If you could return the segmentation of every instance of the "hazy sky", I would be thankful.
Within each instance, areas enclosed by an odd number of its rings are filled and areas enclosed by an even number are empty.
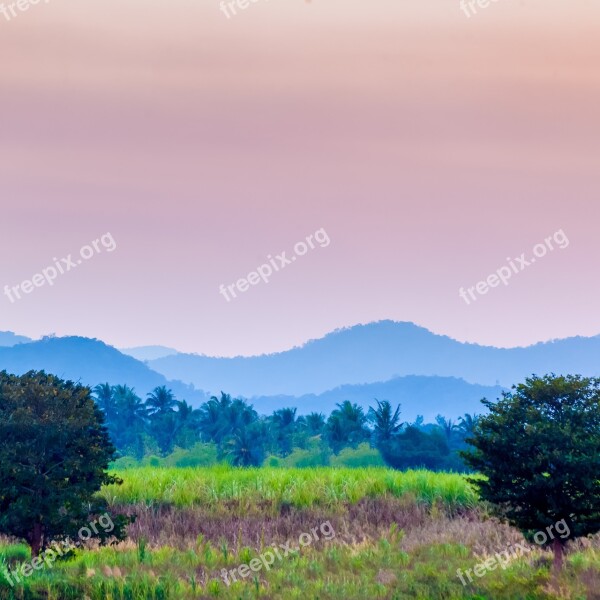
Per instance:
[[[520,345],[558,337],[600,334],[599,220],[600,210],[600,3],[589,0],[499,0],[467,19],[457,0],[259,0],[228,20],[215,0],[105,0],[93,2],[50,0],[8,19],[0,14],[0,124],[1,288],[16,286],[71,253],[76,265],[80,249],[109,232],[118,246],[111,253],[103,246],[75,268],[14,301],[0,295],[0,328],[35,337],[53,332],[97,337],[119,346],[163,344],[207,354],[232,355],[282,350],[340,327],[382,319],[413,321],[436,332],[483,344]],[[570,246],[555,250],[468,305],[458,294],[459,287],[472,287],[558,230],[565,232]],[[229,302],[218,292],[281,253],[321,228],[329,235],[330,245],[316,248]]]

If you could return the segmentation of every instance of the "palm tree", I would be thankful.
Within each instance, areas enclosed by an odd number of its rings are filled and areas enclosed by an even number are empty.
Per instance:
[[[265,456],[264,446],[266,437],[266,428],[264,423],[258,422],[249,427],[239,429],[228,438],[227,445],[227,455],[229,459],[234,466],[250,467],[251,466],[259,466],[263,463]]]
[[[248,426],[258,420],[258,415],[251,405],[248,405],[243,399],[234,399],[225,414],[229,434],[240,428]]]
[[[368,419],[373,423],[373,435],[376,445],[379,446],[390,441],[402,429],[403,425],[400,421],[400,406],[399,404],[394,412],[389,401],[385,400],[381,402],[375,398],[377,405],[377,409],[370,407]]]
[[[99,407],[105,414],[107,422],[112,422],[116,415],[117,406],[115,400],[112,388],[109,383],[96,385],[92,392]]]
[[[443,432],[446,437],[446,439],[449,443],[451,441],[452,435],[455,430],[458,429],[458,425],[450,419],[445,419],[441,414],[436,417],[436,422]]]
[[[122,447],[133,444],[137,439],[138,443],[145,428],[147,413],[143,400],[135,394],[135,390],[125,385],[118,385],[113,387],[113,394],[116,406],[115,430],[116,442],[117,447]]]
[[[315,412],[313,412],[308,415],[299,417],[298,422],[303,429],[311,436],[315,436],[322,433],[326,423],[325,415]]]
[[[480,419],[480,415],[473,415],[465,413],[464,417],[459,417],[459,429],[466,435],[470,436],[473,434],[476,427]]]
[[[209,401],[203,404],[199,410],[198,423],[198,428],[202,438],[206,441],[214,442],[219,444],[221,440],[220,434],[222,427],[221,421],[222,407],[218,399],[213,396]]]
[[[161,386],[155,388],[151,393],[147,394],[147,399],[145,404],[148,410],[149,416],[162,416],[166,414],[174,412],[174,407],[177,406],[177,401],[172,391],[165,386]]]
[[[291,453],[294,445],[294,441],[293,437],[297,427],[296,414],[297,408],[284,408],[275,411],[270,419],[272,424],[274,436],[277,448],[281,456],[286,456]]]
[[[297,408],[283,408],[275,411],[272,416],[272,420],[273,424],[281,429],[289,428],[293,427],[296,423],[296,416]]]
[[[215,441],[221,451],[226,440],[237,432],[249,426],[258,420],[258,415],[254,409],[244,401],[240,399],[232,400],[230,395],[222,392],[220,399],[214,396],[200,408],[199,421],[199,429],[203,438],[208,441]]]
[[[116,406],[117,406],[118,420],[128,427],[133,427],[145,425],[147,414],[146,408],[141,398],[137,396],[134,389],[124,385],[116,385],[113,390]]]
[[[358,426],[363,427],[367,420],[363,408],[356,404],[352,404],[350,401],[346,400],[340,404],[335,405],[339,408],[335,412],[339,412],[343,419],[349,423],[354,424]]]
[[[178,408],[177,414],[180,422],[185,426],[187,426],[195,430],[197,429],[199,424],[200,410],[193,408],[193,406],[187,403],[185,399],[177,402]]]
[[[355,447],[360,443],[369,437],[369,433],[365,426],[367,419],[361,407],[347,400],[342,403],[337,405],[338,408],[332,412],[327,422],[327,436],[333,451],[337,454],[344,446],[349,445]]]

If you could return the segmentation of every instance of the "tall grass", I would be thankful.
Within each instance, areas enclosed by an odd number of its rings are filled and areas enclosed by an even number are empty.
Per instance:
[[[307,469],[271,468],[241,469],[223,466],[203,468],[161,468],[140,467],[116,472],[125,482],[120,486],[112,485],[104,488],[101,493],[111,504],[166,504],[178,507],[211,506],[229,502],[249,504],[266,503],[273,505],[287,504],[299,508],[328,508],[343,503],[355,503],[365,498],[412,496],[416,501],[430,504],[439,503],[449,506],[473,507],[477,501],[476,493],[463,476],[450,473],[436,473],[424,470],[401,472],[383,468],[317,468]]]

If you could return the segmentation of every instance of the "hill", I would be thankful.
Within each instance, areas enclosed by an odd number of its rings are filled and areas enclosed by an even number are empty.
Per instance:
[[[389,381],[358,385],[344,385],[317,395],[311,394],[298,397],[288,396],[254,397],[249,399],[260,414],[269,414],[274,410],[283,406],[298,407],[298,414],[307,414],[314,411],[328,414],[336,408],[336,404],[348,400],[361,406],[366,409],[376,404],[374,399],[388,400],[394,404],[401,403],[401,417],[403,421],[414,422],[418,415],[423,415],[426,422],[433,422],[438,414],[455,419],[467,412],[473,414],[484,413],[480,400],[485,397],[490,400],[499,398],[503,390],[500,386],[482,386],[468,383],[460,379],[447,377],[408,376],[393,379]]]
[[[258,396],[319,394],[345,384],[358,385],[389,380],[398,377],[412,375],[444,377],[457,377],[474,384],[510,386],[533,373],[579,373],[585,375],[597,375],[600,363],[600,336],[589,338],[578,337],[537,344],[529,347],[504,349],[459,342],[449,337],[435,334],[411,323],[383,321],[339,330],[299,347],[280,353],[249,357],[217,358],[193,354],[178,354],[149,361],[148,365],[168,378],[182,380],[214,393],[225,387],[234,394]]]
[[[0,347],[11,347],[18,344],[27,343],[33,341],[29,338],[24,336],[16,335],[15,333],[8,331],[0,331]]]
[[[62,378],[81,382],[91,386],[108,381],[111,385],[124,384],[134,387],[137,393],[143,397],[157,386],[166,385],[172,389],[180,399],[184,398],[191,402],[199,403],[205,400],[204,392],[177,381],[169,381],[162,375],[152,370],[143,363],[123,354],[114,348],[98,340],[80,337],[66,337],[62,338],[44,338],[39,341],[0,348],[0,369],[17,374],[21,374],[33,369],[50,372]]]
[[[158,345],[151,345],[149,346],[142,346],[130,348],[119,348],[120,352],[141,361],[145,361],[154,360],[179,353],[176,349]]]

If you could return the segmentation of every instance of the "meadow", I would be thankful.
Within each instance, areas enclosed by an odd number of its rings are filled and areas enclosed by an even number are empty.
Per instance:
[[[558,579],[551,576],[551,557],[539,549],[463,586],[455,572],[473,567],[487,556],[524,540],[519,532],[492,519],[463,475],[418,470],[403,472],[382,468],[351,469],[337,468],[294,469],[280,468],[239,469],[221,466],[206,468],[136,468],[118,471],[124,485],[105,487],[101,493],[116,512],[137,515],[129,530],[129,540],[116,546],[99,548],[92,543],[71,557],[33,574],[20,586],[0,585],[0,599],[185,600],[212,598],[237,599],[406,599],[588,599],[600,597],[600,543],[594,539],[580,541],[571,551],[565,571]],[[299,549],[266,568],[254,571],[227,586],[220,570],[237,569],[273,547],[291,543]],[[0,547],[0,565],[14,565],[29,558],[28,547],[5,540]],[[336,535],[300,548],[298,539],[327,521]]]

